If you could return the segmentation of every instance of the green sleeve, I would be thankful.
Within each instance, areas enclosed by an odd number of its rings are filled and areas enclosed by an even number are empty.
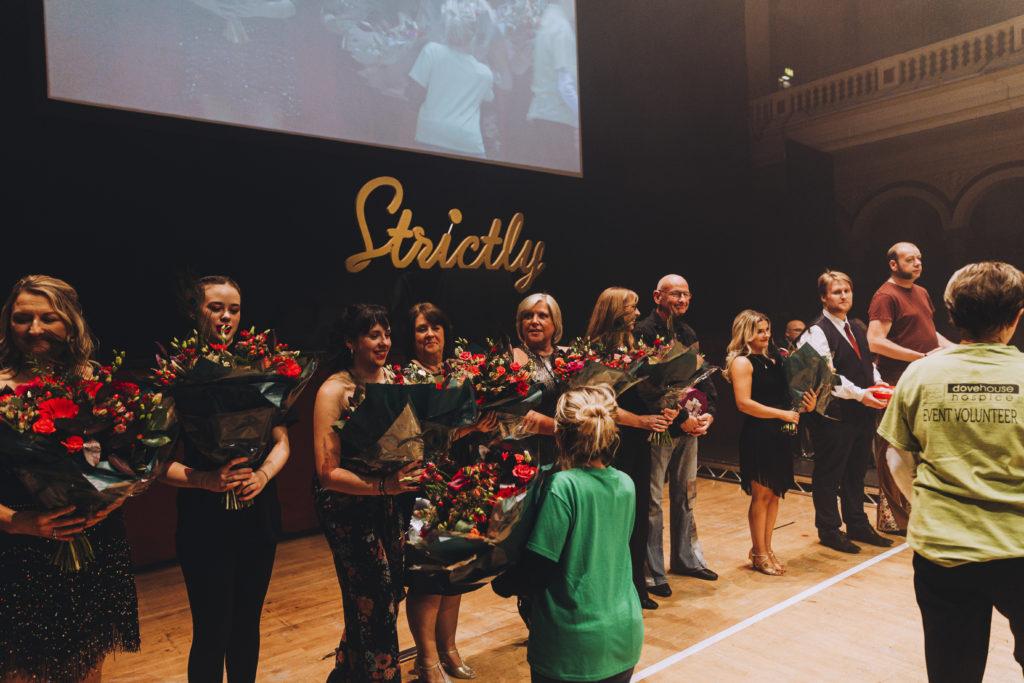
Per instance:
[[[529,540],[527,544],[528,549],[555,562],[559,560],[572,526],[572,510],[568,503],[554,490],[549,490],[543,502]]]
[[[907,401],[908,395],[913,393],[898,384],[878,428],[878,434],[894,447],[903,450],[918,453],[922,451],[921,445],[912,431],[916,402]]]

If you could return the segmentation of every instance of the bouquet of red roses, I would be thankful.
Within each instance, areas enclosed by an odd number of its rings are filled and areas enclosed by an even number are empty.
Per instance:
[[[171,443],[171,403],[160,394],[146,391],[134,383],[113,381],[113,377],[123,361],[123,354],[116,354],[112,365],[101,367],[93,377],[84,378],[68,372],[41,372],[32,380],[0,395],[0,454],[4,468],[17,477],[40,506],[50,510],[74,504],[77,514],[88,518],[125,496],[137,494],[151,483],[166,468],[168,451],[161,449]],[[92,558],[92,550],[85,536],[80,535],[58,547],[54,563],[66,569],[78,569]]]
[[[459,467],[448,463],[427,463],[421,478],[422,496],[417,499],[408,535],[412,570],[433,573],[447,573],[453,583],[479,581],[502,571],[509,548],[504,547],[513,529],[519,522],[528,487],[538,472],[528,453],[519,453],[497,447],[487,451],[483,461]]]
[[[317,365],[313,357],[290,349],[278,341],[274,332],[269,330],[259,333],[251,329],[239,331],[233,345],[223,334],[219,342],[205,342],[195,330],[186,340],[172,340],[169,351],[158,343],[157,367],[153,369],[153,378],[174,397],[185,434],[209,463],[209,469],[215,469],[236,458],[247,457],[249,466],[258,467],[265,456],[273,427],[280,423],[306,386]],[[224,493],[225,508],[235,510],[251,506],[253,501],[240,501],[233,489]]]
[[[640,368],[646,363],[647,350],[643,347],[631,352],[626,349],[608,350],[594,344],[587,338],[578,338],[572,342],[567,358],[574,357],[559,375],[560,379],[571,389],[602,384],[609,385],[618,396],[643,380],[637,374]]]
[[[455,358],[448,361],[451,371],[450,384],[470,384],[474,390],[476,402],[481,412],[494,411],[498,419],[498,426],[502,438],[513,435],[526,414],[540,402],[541,390],[533,385],[532,379],[534,368],[533,362],[517,363],[510,348],[487,339],[487,353],[473,353],[466,349],[468,345],[464,339],[456,339]]]

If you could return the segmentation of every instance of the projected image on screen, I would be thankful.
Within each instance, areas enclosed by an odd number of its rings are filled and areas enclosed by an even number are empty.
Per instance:
[[[579,120],[575,0],[158,0],[44,0],[48,95],[60,100],[170,115],[579,174]]]

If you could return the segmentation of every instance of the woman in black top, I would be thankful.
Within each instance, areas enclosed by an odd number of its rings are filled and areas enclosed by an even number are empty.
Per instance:
[[[188,664],[189,683],[222,682],[225,669],[229,683],[255,682],[260,646],[260,621],[281,530],[281,511],[274,477],[285,465],[289,456],[288,433],[283,421],[274,427],[262,461],[256,468],[245,464],[248,458],[239,458],[219,467],[207,460],[186,437],[181,461],[172,463],[163,480],[178,487],[176,548],[187,590],[193,622],[193,635]],[[210,276],[199,279],[189,301],[201,336],[209,341],[233,340],[241,315],[240,287],[228,277]],[[253,505],[236,510],[225,509],[223,493],[234,489],[240,501],[251,501]]]

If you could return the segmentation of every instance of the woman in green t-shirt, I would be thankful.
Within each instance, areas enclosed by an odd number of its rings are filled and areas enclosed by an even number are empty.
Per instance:
[[[609,465],[620,440],[615,422],[617,408],[614,393],[604,385],[565,392],[558,401],[555,417],[555,436],[558,447],[557,459],[527,545],[527,558],[522,567],[534,588],[528,654],[532,681],[629,681],[640,654],[644,635],[639,599],[632,587],[632,573],[627,541],[633,529],[635,488],[629,477]]]

